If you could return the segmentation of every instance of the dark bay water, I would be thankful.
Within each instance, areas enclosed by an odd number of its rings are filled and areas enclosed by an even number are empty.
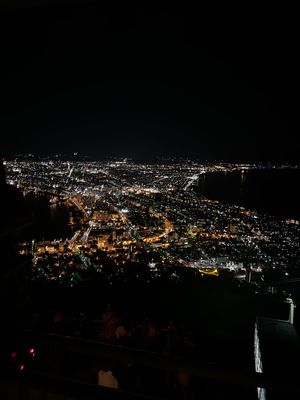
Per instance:
[[[41,196],[25,195],[24,200],[27,211],[31,216],[32,222],[32,226],[25,231],[23,235],[23,240],[29,240],[33,239],[40,240],[60,239],[61,238],[65,239],[72,236],[72,230],[68,224],[69,220],[69,209],[62,203],[51,205],[47,196]]]
[[[289,218],[300,219],[300,193],[299,189],[300,179],[300,170],[292,169],[277,170],[271,169],[269,170],[253,170],[242,172],[237,171],[226,173],[211,173],[204,175],[200,178],[198,186],[196,190],[198,194],[208,198],[239,205],[262,212],[268,213],[280,218]]]

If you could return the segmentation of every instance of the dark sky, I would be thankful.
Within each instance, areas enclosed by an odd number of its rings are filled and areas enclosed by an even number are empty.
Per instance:
[[[1,86],[1,134],[0,151],[5,155],[22,152],[36,152],[43,153],[79,151],[100,159],[109,156],[130,156],[137,160],[149,160],[161,155],[195,157],[201,160],[299,160],[297,137],[299,129],[297,118],[298,76],[298,45],[296,37],[296,17],[295,10],[269,8],[264,10],[260,8],[198,10],[185,8],[120,8],[116,5],[107,7],[86,1],[45,1],[43,8],[25,0],[21,6],[2,5],[0,14],[1,52],[0,82]]]

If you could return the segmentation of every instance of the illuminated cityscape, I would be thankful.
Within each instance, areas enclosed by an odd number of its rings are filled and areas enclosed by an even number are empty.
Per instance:
[[[9,400],[206,400],[298,400],[300,396],[299,380],[300,362],[300,191],[300,162],[297,132],[298,108],[295,100],[299,73],[297,53],[297,13],[288,6],[223,5],[207,10],[209,4],[185,7],[184,3],[164,5],[99,2],[92,0],[0,1],[1,60],[0,155],[0,399]]]
[[[243,186],[253,171],[261,174],[300,171],[296,164],[208,163],[176,159],[149,164],[135,162],[129,158],[103,161],[91,161],[75,153],[72,157],[20,155],[3,163],[2,178],[14,192],[10,196],[18,197],[27,216],[18,235],[16,266],[30,268],[30,304],[24,303],[30,312],[26,324],[34,335],[40,332],[56,336],[55,353],[44,350],[36,339],[29,338],[31,345],[27,356],[20,358],[13,342],[10,361],[19,371],[46,368],[51,375],[63,342],[72,338],[92,341],[102,354],[108,344],[118,347],[117,357],[123,357],[119,346],[136,351],[145,351],[163,358],[157,363],[163,363],[175,356],[190,363],[199,362],[218,368],[235,368],[238,363],[242,376],[236,375],[236,382],[251,372],[251,364],[258,375],[270,371],[281,371],[281,362],[288,363],[297,353],[290,349],[290,341],[299,342],[294,323],[296,293],[291,285],[297,283],[300,258],[300,223],[296,218],[284,218],[204,196],[200,189],[209,176],[235,174]],[[140,392],[163,393],[161,386],[165,378],[159,374],[161,383],[149,379],[150,386],[139,387],[138,380],[144,380],[143,374],[129,372],[116,361],[112,367],[121,369],[108,385],[112,388],[119,388],[119,379],[124,388]],[[42,203],[44,208],[40,217],[48,213],[50,220],[60,219],[60,227],[55,233],[42,220],[39,232],[36,210]],[[84,381],[82,367],[86,368],[90,377],[94,375],[90,354],[83,365],[71,368],[70,375],[78,374]],[[232,386],[225,388],[220,384],[215,388],[207,381],[207,395],[220,395],[220,389],[230,396],[233,392]],[[233,395],[255,397],[254,382],[249,389],[241,388]],[[270,363],[270,355],[278,345],[282,352],[279,364]],[[263,399],[272,392],[257,384],[257,397]],[[84,345],[82,341],[71,345],[69,357]],[[199,392],[199,382],[195,381],[191,388],[194,394]],[[144,356],[139,360],[146,367],[149,360]],[[102,373],[98,372],[98,385],[102,385]],[[276,334],[270,334],[269,326],[274,326]],[[229,382],[222,371],[222,380]],[[173,386],[167,384],[168,392]]]
[[[33,255],[34,279],[57,280],[63,282],[77,270],[94,268],[100,272],[102,267],[100,254],[104,253],[117,267],[122,267],[128,260],[148,264],[155,275],[161,265],[192,268],[202,274],[218,276],[221,270],[233,271],[236,279],[246,279],[251,275],[259,282],[263,282],[266,274],[271,269],[281,272],[282,278],[293,275],[298,268],[300,247],[298,239],[300,232],[299,221],[290,219],[280,220],[234,205],[225,204],[199,196],[195,191],[198,181],[203,175],[220,171],[241,171],[241,175],[250,169],[266,168],[258,165],[220,164],[206,166],[193,162],[183,162],[179,164],[136,164],[125,159],[121,161],[95,162],[49,161],[12,161],[6,163],[8,182],[22,190],[24,196],[31,194],[38,196],[44,194],[49,196],[50,207],[55,208],[60,201],[70,209],[69,223],[73,236],[51,240],[47,237],[42,241],[33,237],[32,241],[20,244],[20,253]]]

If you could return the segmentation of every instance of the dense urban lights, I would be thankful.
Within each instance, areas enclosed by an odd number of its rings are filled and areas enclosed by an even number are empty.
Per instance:
[[[80,278],[79,270],[94,268],[101,273],[103,254],[119,268],[130,261],[152,265],[163,265],[188,267],[202,274],[218,276],[220,270],[227,269],[235,273],[236,278],[246,279],[250,272],[263,282],[265,272],[271,269],[281,270],[285,276],[290,274],[291,260],[297,260],[300,251],[298,240],[300,227],[297,220],[280,220],[234,205],[225,204],[199,196],[194,190],[200,177],[210,172],[239,170],[243,175],[246,170],[264,168],[264,165],[246,164],[221,164],[205,165],[190,161],[166,164],[136,164],[127,160],[103,162],[72,162],[45,160],[39,162],[29,161],[8,161],[6,165],[8,182],[20,188],[24,194],[47,195],[53,208],[62,203],[69,207],[70,215],[69,224],[73,232],[72,236],[53,240],[34,241],[20,244],[20,253],[33,255],[33,279],[53,280],[74,285]],[[153,275],[160,273],[154,268]],[[276,166],[281,169],[287,166]]]

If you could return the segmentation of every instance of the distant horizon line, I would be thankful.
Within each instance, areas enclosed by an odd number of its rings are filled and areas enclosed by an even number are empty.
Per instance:
[[[206,164],[208,163],[227,164],[252,164],[275,165],[300,165],[300,160],[250,160],[242,160],[210,159],[201,159],[196,157],[178,156],[165,156],[161,155],[142,159],[136,159],[131,156],[116,156],[112,155],[104,157],[97,157],[94,155],[85,154],[77,152],[67,153],[51,153],[47,154],[45,153],[30,152],[26,153],[18,153],[7,155],[2,154],[1,158],[5,160],[9,160],[21,158],[36,161],[36,159],[54,161],[96,161],[111,162],[111,161],[140,163],[171,162],[194,162]]]

